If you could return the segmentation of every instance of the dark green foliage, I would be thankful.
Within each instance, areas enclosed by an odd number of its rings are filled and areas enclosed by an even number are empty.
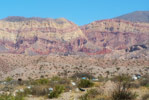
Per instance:
[[[82,88],[86,88],[91,87],[94,85],[93,82],[92,82],[89,80],[81,79],[78,85],[78,87]]]
[[[55,98],[59,97],[59,96],[64,90],[64,86],[60,85],[56,85],[58,86],[55,86],[54,90],[49,94],[48,98]]]

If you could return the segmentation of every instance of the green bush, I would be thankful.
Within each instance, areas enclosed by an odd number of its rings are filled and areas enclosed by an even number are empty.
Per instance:
[[[24,96],[18,93],[16,96],[12,96],[11,94],[9,95],[6,94],[0,95],[0,100],[24,100]]]
[[[13,80],[13,78],[9,77],[8,77],[4,80],[7,82],[9,82]]]
[[[42,78],[40,79],[36,79],[38,80],[32,81],[33,86],[34,85],[44,85],[49,84],[50,81],[48,79]]]
[[[89,80],[87,80],[81,79],[78,85],[78,87],[82,88],[86,88],[91,87],[94,85],[93,82],[92,82]]]
[[[60,85],[56,85],[58,86],[55,86],[54,90],[49,94],[48,98],[55,98],[59,97],[59,95],[63,92],[64,88],[64,86]]]
[[[15,95],[15,100],[26,100],[24,98],[26,95],[22,92],[18,92],[16,96]]]
[[[2,94],[4,95],[0,95],[0,100],[15,100],[15,99],[12,95]]]
[[[51,87],[55,87],[57,85],[63,85],[65,87],[65,91],[68,92],[71,88],[72,90],[72,85],[70,83],[70,79],[64,77],[62,78],[56,76],[51,79],[49,84]]]
[[[24,96],[26,96],[32,93],[32,90],[27,88],[25,88],[23,94],[24,92]]]

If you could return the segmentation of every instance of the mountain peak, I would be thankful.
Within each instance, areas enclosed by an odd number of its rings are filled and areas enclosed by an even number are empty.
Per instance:
[[[136,11],[131,13],[130,13],[120,16],[116,17],[116,19],[121,19],[130,21],[135,22],[142,22],[149,23],[149,11]]]

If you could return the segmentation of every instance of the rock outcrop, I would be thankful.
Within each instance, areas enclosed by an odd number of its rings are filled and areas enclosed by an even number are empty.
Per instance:
[[[149,48],[145,46],[145,43],[148,43],[149,37],[149,24],[145,23],[135,23],[127,21],[116,19],[110,19],[108,20],[96,21],[92,23],[81,27],[81,29],[88,39],[88,41],[94,44],[98,47],[102,47],[103,48],[108,49],[109,53],[111,51],[124,50],[134,45],[139,45],[145,47],[146,49]]]
[[[63,18],[57,19],[41,19],[43,20],[37,19],[30,19],[26,20],[21,18],[12,19],[12,21],[9,17],[7,20],[1,20],[0,23],[0,50],[1,52],[18,53],[18,54],[22,53],[31,54],[29,55],[36,54],[47,54],[51,53],[70,52],[77,51],[82,48],[82,46],[86,43],[87,39],[83,33],[78,26],[71,22]]]
[[[120,54],[131,53],[137,51],[135,50],[130,50],[136,48],[134,47],[138,45],[140,46],[144,49],[138,49],[141,50],[146,49],[147,52],[148,50],[148,46],[145,45],[149,42],[149,24],[147,23],[132,22],[118,19],[112,19],[97,21],[94,22],[80,27],[75,24],[74,23],[63,18],[56,19],[42,18],[34,18],[14,17],[9,17],[2,20],[0,20],[0,52],[3,53],[25,54],[30,55],[35,55],[42,54],[40,55],[57,54],[64,54],[66,55],[71,54],[92,55],[96,55],[115,54],[115,52],[119,52]],[[133,52],[128,52],[128,51],[132,51]]]

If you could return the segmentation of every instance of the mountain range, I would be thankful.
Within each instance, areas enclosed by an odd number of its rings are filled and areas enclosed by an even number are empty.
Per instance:
[[[42,18],[36,17],[28,18],[16,16],[11,16],[0,20],[0,53],[26,54],[27,55],[47,55],[51,54],[66,55],[77,55],[96,56],[112,58],[149,58],[149,11],[139,11],[131,13],[122,16],[110,19],[95,21],[87,25],[79,26],[72,22],[64,18],[55,19],[47,18]]]

